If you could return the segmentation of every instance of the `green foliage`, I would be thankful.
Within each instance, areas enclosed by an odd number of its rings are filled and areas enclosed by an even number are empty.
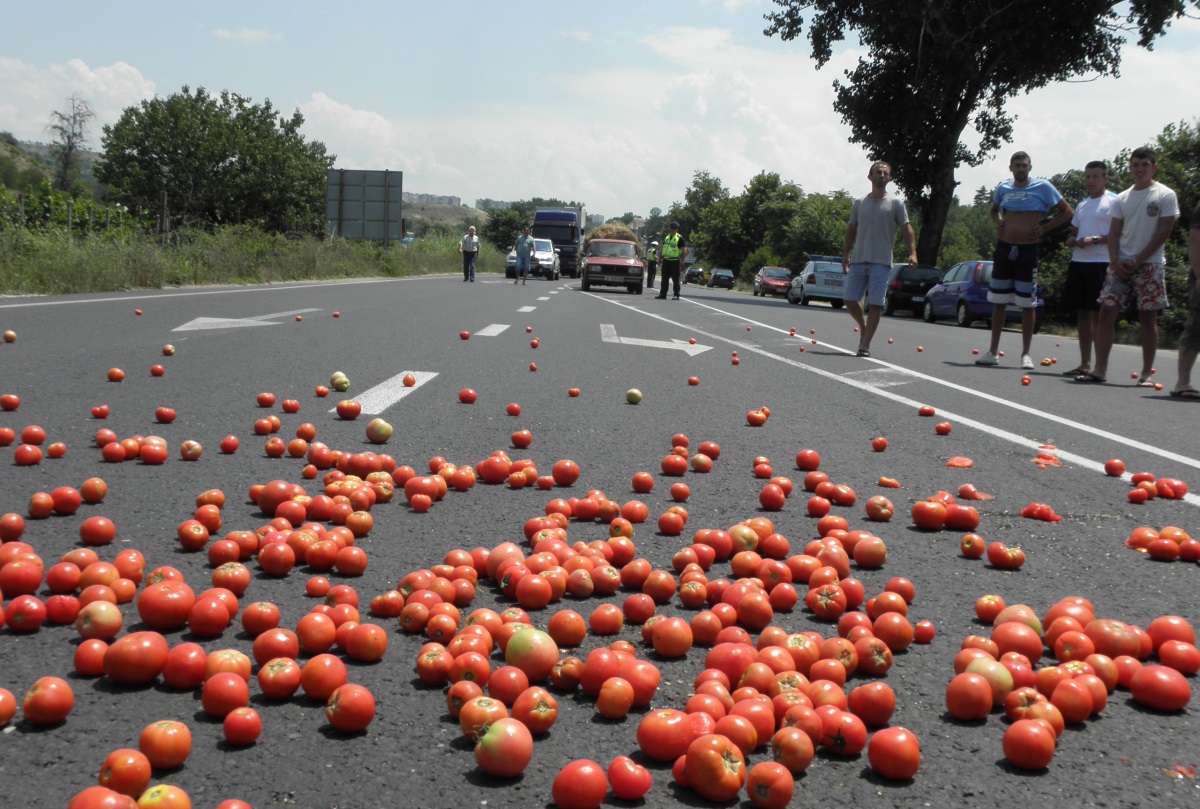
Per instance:
[[[531,223],[531,213],[521,209],[514,207],[507,209],[494,210],[489,211],[487,220],[479,231],[480,237],[491,245],[498,252],[507,255],[525,226]]]
[[[755,275],[762,266],[784,266],[783,261],[766,245],[754,249],[741,263],[738,272],[737,281],[747,284],[752,284]]]
[[[245,225],[173,231],[164,241],[153,235],[139,235],[124,231],[68,235],[65,230],[0,229],[0,291],[8,294],[61,294],[205,284],[243,284],[354,277],[397,277],[436,273],[458,273],[461,265],[455,236],[417,240],[407,247],[341,239],[290,238]],[[485,273],[503,273],[504,258],[486,251],[480,255],[478,269]]]
[[[976,0],[928,0],[918,3],[864,3],[857,0],[773,0],[780,9],[768,14],[765,34],[789,41],[803,35],[806,14],[812,54],[819,67],[828,63],[838,45],[849,38],[865,54],[836,86],[835,109],[851,129],[853,142],[864,144],[871,158],[890,161],[897,184],[923,221],[917,253],[926,264],[936,260],[955,189],[954,171],[962,162],[975,167],[1011,138],[1013,119],[1005,107],[1010,97],[1079,75],[1116,75],[1122,51],[1131,31],[1136,31],[1138,46],[1148,47],[1197,0],[1132,0],[1128,3],[1046,3],[1023,0],[1001,4]],[[971,145],[959,140],[969,125],[978,139]]]
[[[120,208],[103,207],[88,197],[72,197],[52,188],[48,179],[42,178],[39,184],[22,194],[0,187],[0,231],[11,229],[23,229],[66,232],[68,228],[71,234],[113,232],[118,231],[131,234],[149,231],[154,218],[145,214]]]
[[[667,219],[661,208],[657,207],[652,207],[645,221],[644,232],[648,241],[660,236],[666,231]]]
[[[802,265],[809,255],[841,255],[846,230],[853,201],[843,190],[828,195],[812,194],[805,197],[799,212],[787,225],[786,232],[790,245],[785,259],[790,267],[796,268]]]
[[[242,96],[226,92],[214,97],[201,88],[193,93],[186,85],[179,94],[142,101],[140,106],[127,108],[116,124],[104,127],[103,161],[96,169],[96,178],[108,185],[111,198],[132,208],[159,210],[163,193],[174,226],[215,228],[227,224],[255,224],[271,232],[319,235],[324,231],[325,173],[335,160],[319,141],[306,141],[300,130],[304,120],[298,110],[288,119],[266,102],[255,105]]]

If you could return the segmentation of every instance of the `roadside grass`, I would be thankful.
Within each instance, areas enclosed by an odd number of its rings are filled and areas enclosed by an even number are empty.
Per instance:
[[[461,259],[457,251],[458,237],[450,235],[419,239],[406,247],[336,239],[288,238],[245,227],[226,227],[213,232],[187,230],[169,234],[166,239],[122,233],[68,234],[64,231],[0,229],[0,293],[20,295],[68,294],[197,285],[242,284],[364,277],[398,277],[461,272]],[[485,246],[476,265],[479,273],[504,273],[504,254]]]

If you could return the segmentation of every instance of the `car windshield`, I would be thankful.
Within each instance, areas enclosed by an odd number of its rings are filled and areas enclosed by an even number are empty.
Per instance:
[[[547,239],[535,239],[535,250],[538,252],[553,252],[553,245],[551,241]]]
[[[724,276],[726,277],[734,275],[731,270],[723,269],[718,269],[713,271],[713,275],[718,276]]]
[[[791,274],[789,270],[781,268],[766,268],[765,273],[764,273],[767,277],[786,280],[790,278]]]
[[[590,247],[589,251],[592,256],[605,257],[632,258],[636,258],[635,246],[631,243],[617,242],[594,242]]]
[[[536,224],[532,227],[532,232],[535,237],[545,238],[561,242],[573,242],[577,239],[576,227],[568,225]]]
[[[812,267],[816,272],[825,273],[831,273],[842,274],[843,270],[840,264],[829,262],[814,262]]]

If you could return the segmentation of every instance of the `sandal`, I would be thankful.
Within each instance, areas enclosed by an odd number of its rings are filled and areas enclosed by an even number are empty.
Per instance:
[[[1136,387],[1145,388],[1152,388],[1156,385],[1151,380],[1149,376],[1141,376],[1136,383]]]
[[[1088,372],[1075,377],[1075,382],[1086,383],[1092,383],[1101,384],[1106,383],[1107,379],[1092,372]]]
[[[1169,396],[1176,398],[1180,398],[1192,400],[1200,400],[1200,390],[1191,387],[1169,391]]]
[[[1088,374],[1090,372],[1081,366],[1075,368],[1061,373],[1064,376],[1073,377],[1077,377]]]
[[[859,348],[856,353],[856,357],[865,358],[869,358],[871,355],[868,349],[863,348]]]

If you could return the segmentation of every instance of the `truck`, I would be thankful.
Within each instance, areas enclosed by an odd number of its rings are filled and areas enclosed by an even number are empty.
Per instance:
[[[532,235],[536,238],[546,238],[551,240],[560,257],[560,271],[574,278],[579,277],[579,246],[583,237],[585,218],[584,209],[580,206],[575,207],[551,208],[537,208],[533,214]]]

